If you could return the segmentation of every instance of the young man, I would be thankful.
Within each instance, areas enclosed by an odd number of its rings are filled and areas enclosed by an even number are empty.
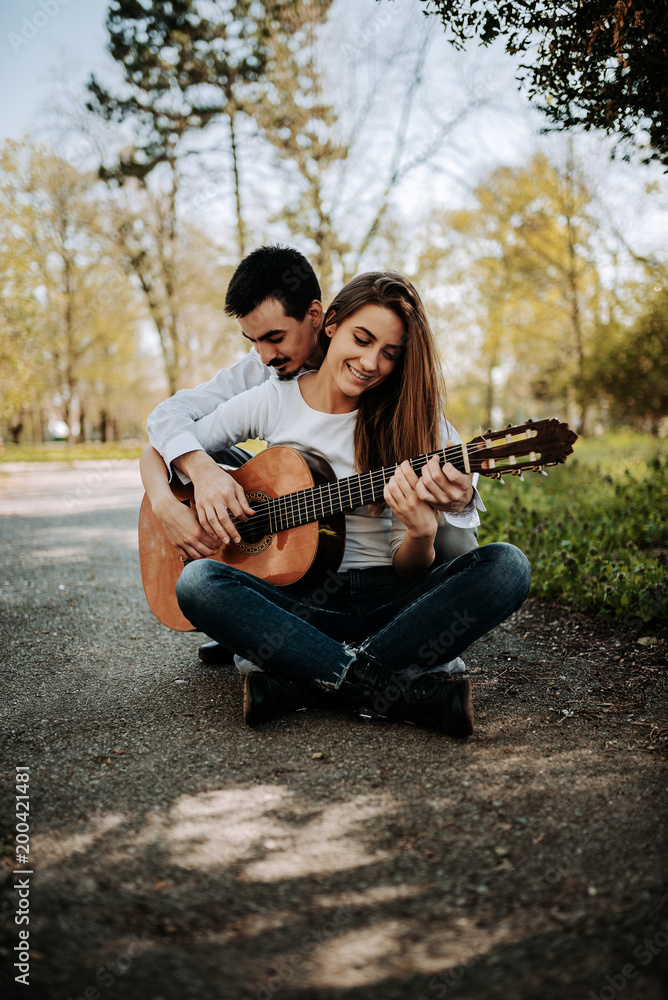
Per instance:
[[[142,456],[142,468],[160,469],[163,474],[158,493],[153,486],[149,494],[153,508],[167,535],[185,561],[212,555],[220,545],[239,538],[229,516],[240,517],[251,512],[240,486],[218,463],[238,467],[250,456],[237,447],[212,456],[203,450],[194,432],[195,422],[214,410],[221,403],[270,378],[291,379],[300,371],[319,368],[323,359],[316,338],[323,316],[320,286],[310,263],[295,249],[278,246],[258,247],[241,262],[230,281],[225,300],[226,312],[238,319],[243,335],[251,345],[251,351],[228,370],[222,369],[210,381],[190,390],[181,390],[154,408],[146,423],[151,447]],[[442,469],[436,476],[426,471],[420,484],[421,497],[446,513],[446,523],[439,529],[436,542],[437,560],[447,562],[477,546],[478,509],[484,509],[475,490],[470,502],[461,510],[459,475],[448,477]],[[183,482],[193,482],[197,514],[174,498],[167,486],[175,472]],[[199,656],[206,663],[227,662],[231,654],[214,642],[200,647]],[[447,431],[457,444],[459,438],[449,425]]]

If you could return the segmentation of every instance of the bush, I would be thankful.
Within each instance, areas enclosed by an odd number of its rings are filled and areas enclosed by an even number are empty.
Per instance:
[[[597,613],[633,628],[665,626],[668,621],[668,589],[666,581],[666,560],[668,544],[668,456],[665,448],[650,437],[627,434],[579,441],[566,465],[548,470],[548,479],[531,475],[524,484],[507,476],[505,488],[495,483],[483,484],[483,498],[488,509],[480,534],[481,543],[501,540],[520,546],[532,563],[532,596],[568,604],[582,611]]]

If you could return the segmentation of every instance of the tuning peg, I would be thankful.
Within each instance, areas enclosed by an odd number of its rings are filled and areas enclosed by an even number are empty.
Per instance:
[[[545,470],[541,469],[542,470],[538,470],[538,474],[543,477],[548,477],[548,473]]]
[[[524,482],[524,477],[522,472],[521,471],[518,473],[519,479],[522,482]]]
[[[503,485],[505,485],[505,483],[504,479],[500,476],[498,478],[498,482]]]

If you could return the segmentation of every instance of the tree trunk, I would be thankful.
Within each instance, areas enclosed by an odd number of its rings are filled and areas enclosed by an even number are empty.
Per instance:
[[[228,94],[228,108],[229,106],[228,117],[230,136],[235,203],[237,234],[239,260],[243,259],[246,255],[246,244],[245,227],[242,212],[239,166],[235,126],[235,114],[231,107],[231,99]]]
[[[486,426],[491,429],[492,427],[492,414],[494,407],[494,394],[493,371],[496,366],[489,366],[487,373],[486,392],[485,406],[486,410]]]
[[[10,433],[14,444],[18,446],[21,442],[21,438],[23,430],[23,423],[21,419],[19,421],[9,426]]]
[[[571,311],[571,322],[577,369],[576,395],[579,411],[579,433],[583,436],[586,432],[587,402],[586,393],[584,340],[580,304],[580,293],[578,267],[577,236],[575,229],[574,165],[572,141],[569,145],[569,156],[566,174],[567,195],[565,208],[566,225],[568,237],[568,263],[567,280]]]

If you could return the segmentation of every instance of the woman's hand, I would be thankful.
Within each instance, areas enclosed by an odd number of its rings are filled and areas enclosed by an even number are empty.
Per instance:
[[[419,497],[417,491],[418,477],[407,460],[395,469],[395,473],[384,488],[384,499],[392,511],[406,526],[406,533],[393,558],[394,569],[402,579],[409,580],[430,567],[435,558],[434,541],[437,528],[437,522],[433,507]]]
[[[384,498],[393,513],[406,525],[407,531],[412,537],[422,539],[427,538],[433,541],[436,533],[437,523],[432,506],[420,498],[417,489],[419,479],[408,461],[404,461],[396,470],[394,475],[384,487]]]
[[[473,496],[472,476],[460,472],[450,463],[440,464],[438,456],[433,456],[424,466],[416,487],[419,498],[429,504],[434,508],[456,514],[469,504]],[[454,447],[453,441],[446,441],[446,447]]]

